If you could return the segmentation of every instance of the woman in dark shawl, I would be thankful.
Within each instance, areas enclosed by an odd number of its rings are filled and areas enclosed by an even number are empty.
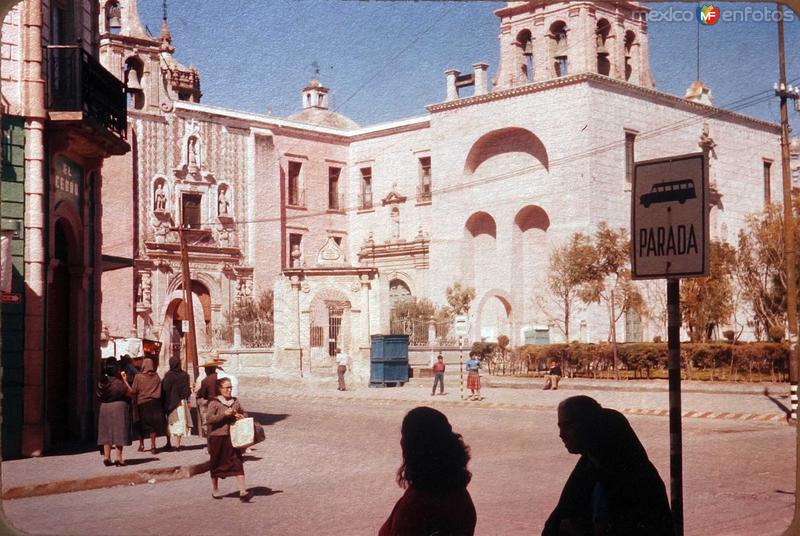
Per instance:
[[[162,381],[162,399],[164,412],[167,416],[167,448],[172,447],[171,438],[175,435],[175,449],[179,451],[182,437],[190,434],[191,424],[188,407],[188,400],[190,396],[190,384],[189,375],[181,369],[180,356],[172,356],[169,360],[169,370],[165,375]]]
[[[103,449],[103,462],[105,466],[115,465],[120,466],[126,465],[123,459],[123,446],[131,445],[128,399],[132,392],[126,376],[125,372],[120,373],[116,362],[108,362],[105,367],[101,378],[97,386],[97,395],[100,405],[98,419],[98,437],[97,442]],[[112,445],[117,449],[117,459],[113,464],[110,458]]]
[[[141,423],[142,433],[150,436],[151,454],[156,454],[156,436],[164,432],[164,415],[161,400],[161,381],[155,370],[153,360],[147,357],[143,362],[142,371],[136,375],[132,385],[133,396],[135,396]]]

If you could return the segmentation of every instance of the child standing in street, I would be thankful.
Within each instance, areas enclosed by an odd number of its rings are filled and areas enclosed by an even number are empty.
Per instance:
[[[479,358],[480,356],[477,352],[473,351],[470,354],[470,359],[466,362],[465,366],[468,373],[467,383],[467,387],[471,392],[470,400],[482,400],[480,391],[481,387],[480,382],[480,373],[481,363]]]

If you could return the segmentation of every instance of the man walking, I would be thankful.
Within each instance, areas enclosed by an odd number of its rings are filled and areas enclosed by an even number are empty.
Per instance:
[[[440,390],[440,395],[444,395],[444,391],[443,382],[444,378],[445,366],[443,359],[443,357],[440,353],[437,357],[437,361],[433,364],[432,370],[434,374],[434,381],[432,389],[431,396],[435,395],[436,388],[438,383]]]
[[[337,365],[338,391],[346,391],[345,380],[345,374],[347,370],[349,358],[347,354],[337,347],[336,351],[337,351],[335,358]]]

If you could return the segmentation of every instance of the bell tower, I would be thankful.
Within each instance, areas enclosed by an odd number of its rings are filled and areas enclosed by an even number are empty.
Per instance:
[[[130,96],[128,108],[147,113],[160,113],[171,110],[173,101],[180,100],[199,102],[201,97],[199,72],[194,68],[181,65],[172,56],[175,50],[167,20],[167,2],[163,0],[163,18],[161,32],[158,37],[154,37],[144,28],[138,15],[137,0],[99,0],[100,60],[103,65],[125,83]]]
[[[511,2],[494,13],[500,18],[500,64],[494,84],[497,90],[582,73],[590,72],[650,88],[655,86],[649,67],[647,24],[647,14],[650,9],[631,1],[609,2],[590,2],[586,1],[547,3],[532,1]]]

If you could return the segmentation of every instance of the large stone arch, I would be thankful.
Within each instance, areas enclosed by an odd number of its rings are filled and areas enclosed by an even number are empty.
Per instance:
[[[508,127],[489,132],[480,137],[472,146],[467,156],[464,167],[464,175],[471,176],[486,161],[495,156],[506,153],[526,153],[538,161],[546,171],[549,171],[549,157],[543,142],[531,131],[523,128],[515,127]]]
[[[475,339],[482,340],[485,336],[488,340],[495,341],[497,336],[502,335],[508,336],[513,345],[516,341],[516,333],[514,318],[514,300],[508,292],[502,289],[494,288],[484,293],[482,297],[479,301],[476,309],[475,326]],[[495,318],[488,318],[489,315],[502,310],[505,314],[505,320],[498,325]],[[489,328],[494,328],[494,333],[488,336]]]
[[[160,333],[163,348],[162,357],[168,357],[180,352],[183,335],[180,325],[180,321],[185,320],[186,312],[182,305],[185,299],[181,275],[177,274],[168,283],[166,299],[162,302],[160,315],[156,318],[163,318]],[[213,317],[214,291],[219,297],[219,290],[217,282],[208,274],[200,272],[191,281],[191,293],[195,324],[197,348],[201,350],[210,349],[213,345]],[[168,359],[161,359],[160,368],[164,367]]]

